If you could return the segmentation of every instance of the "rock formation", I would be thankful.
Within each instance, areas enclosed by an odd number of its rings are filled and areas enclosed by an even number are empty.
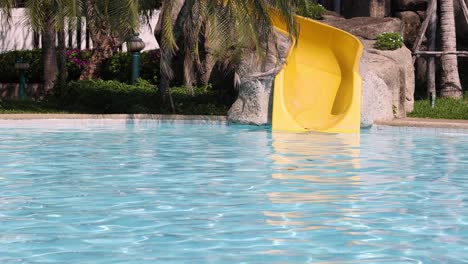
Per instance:
[[[268,50],[265,61],[258,58],[258,53],[254,50],[246,50],[239,68],[239,93],[238,98],[228,112],[228,118],[230,122],[248,124],[263,125],[271,122],[272,93],[273,83],[275,77],[281,69],[286,60],[291,44],[289,37],[278,32],[275,34],[276,40],[270,39],[269,48],[265,47],[265,50]]]

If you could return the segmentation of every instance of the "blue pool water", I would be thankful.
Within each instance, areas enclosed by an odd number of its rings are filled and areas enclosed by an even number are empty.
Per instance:
[[[153,122],[127,123],[96,121],[19,121],[0,124],[0,263],[107,263],[111,264],[178,263],[468,263],[468,136],[446,133],[408,132],[404,133],[373,130],[363,131],[360,137],[340,135],[271,133],[268,129],[243,126],[177,124]]]

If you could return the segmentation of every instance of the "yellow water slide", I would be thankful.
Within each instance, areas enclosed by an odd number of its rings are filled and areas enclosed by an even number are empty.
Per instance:
[[[296,45],[292,47],[285,66],[275,79],[272,125],[273,130],[294,131],[313,131],[337,133],[359,133],[360,127],[361,94],[362,82],[359,73],[359,64],[362,53],[363,47],[360,41],[352,35],[339,29],[302,17],[297,17],[300,30]],[[285,25],[274,15],[273,19],[275,27],[279,30],[285,32]]]

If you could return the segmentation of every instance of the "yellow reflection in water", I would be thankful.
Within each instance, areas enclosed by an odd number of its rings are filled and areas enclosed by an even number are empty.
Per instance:
[[[352,171],[360,168],[360,135],[342,135],[311,133],[302,134],[286,133],[273,133],[273,145],[275,152],[271,157],[275,164],[275,168],[281,172],[272,174],[273,179],[278,180],[279,184],[288,184],[301,181],[329,186],[336,186],[342,188],[349,188],[360,184],[361,177]],[[312,191],[310,187],[305,188],[298,187],[294,189],[288,186],[288,191],[281,192],[271,192],[266,195],[272,203],[293,205],[312,203],[322,204],[344,201],[352,202],[360,198],[357,195],[349,192],[341,192],[330,189]],[[266,223],[272,226],[281,226],[286,228],[285,232],[303,232],[330,229],[342,231],[346,228],[324,224],[311,223],[306,212],[272,212],[268,211],[262,213],[269,218]],[[348,218],[348,208],[337,208],[336,216],[338,221]],[[354,210],[349,210],[355,213],[359,213]]]

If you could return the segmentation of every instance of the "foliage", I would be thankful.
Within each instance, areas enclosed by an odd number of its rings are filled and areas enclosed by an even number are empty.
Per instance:
[[[186,87],[175,87],[170,89],[175,104],[176,112],[180,114],[201,115],[225,115],[234,101],[233,96],[225,91],[214,90],[210,85],[206,86],[193,88],[194,96],[190,95]]]
[[[110,114],[115,113],[127,113],[150,112],[150,109],[154,109],[154,104],[158,98],[156,89],[146,82],[140,82],[136,85],[131,85],[115,81],[91,80],[86,80],[82,81],[74,81],[70,82],[64,87],[62,87],[57,99],[58,104],[65,109],[82,112]]]
[[[404,44],[404,40],[400,33],[394,32],[387,32],[379,35],[375,44],[375,48],[381,50],[395,50],[401,48]]]
[[[310,1],[306,2],[306,6],[304,10],[301,12],[299,12],[300,15],[306,17],[317,20],[322,20],[324,15],[326,11],[325,7],[324,7],[316,2],[315,0],[308,0]]]
[[[51,102],[55,102],[58,109],[74,112],[104,114],[116,114],[157,113],[165,114],[172,113],[170,109],[163,103],[156,87],[152,85],[148,82],[140,79],[136,85],[131,85],[115,81],[93,80],[74,81],[69,83],[56,94],[56,97],[50,99]],[[213,90],[210,86],[194,88],[195,94],[192,98],[185,87],[180,87],[172,88],[171,90],[178,114],[201,115],[225,115],[233,100],[231,96],[220,91]]]
[[[105,80],[116,80],[122,82],[130,82],[131,76],[131,53],[115,53],[112,57],[105,61],[101,70],[101,78]],[[141,53],[141,78],[148,81],[153,84],[158,84],[159,69],[160,59],[160,54],[159,50],[151,50],[146,52]]]
[[[434,108],[431,107],[429,100],[416,101],[414,111],[408,115],[412,117],[427,118],[431,118],[454,119],[461,119],[468,120],[468,94],[465,94],[465,100],[447,99],[437,99]]]
[[[19,58],[23,58],[24,62],[28,62],[30,64],[30,68],[27,75],[28,77],[28,82],[38,83],[42,82],[43,66],[41,54],[41,50],[31,50],[29,51],[14,51],[0,54],[0,83],[15,83],[19,81],[19,73],[14,67],[16,62]]]
[[[175,77],[173,66],[174,56],[178,52],[178,57],[183,59],[184,83],[189,84],[196,82],[197,69],[203,68],[204,59],[203,55],[211,52],[215,55],[218,62],[233,62],[244,53],[247,46],[258,52],[259,58],[265,58],[265,44],[273,39],[274,32],[272,23],[274,15],[284,22],[288,32],[292,36],[297,36],[299,32],[294,15],[303,11],[308,0],[258,0],[254,1],[236,0],[231,1],[203,0],[185,1],[176,20],[174,22],[173,14],[177,7],[174,0],[162,0],[161,15],[160,19],[161,29],[159,42],[161,47],[161,88],[164,92],[168,86],[168,81]],[[278,11],[271,13],[271,8]],[[209,49],[205,48],[208,43]]]

